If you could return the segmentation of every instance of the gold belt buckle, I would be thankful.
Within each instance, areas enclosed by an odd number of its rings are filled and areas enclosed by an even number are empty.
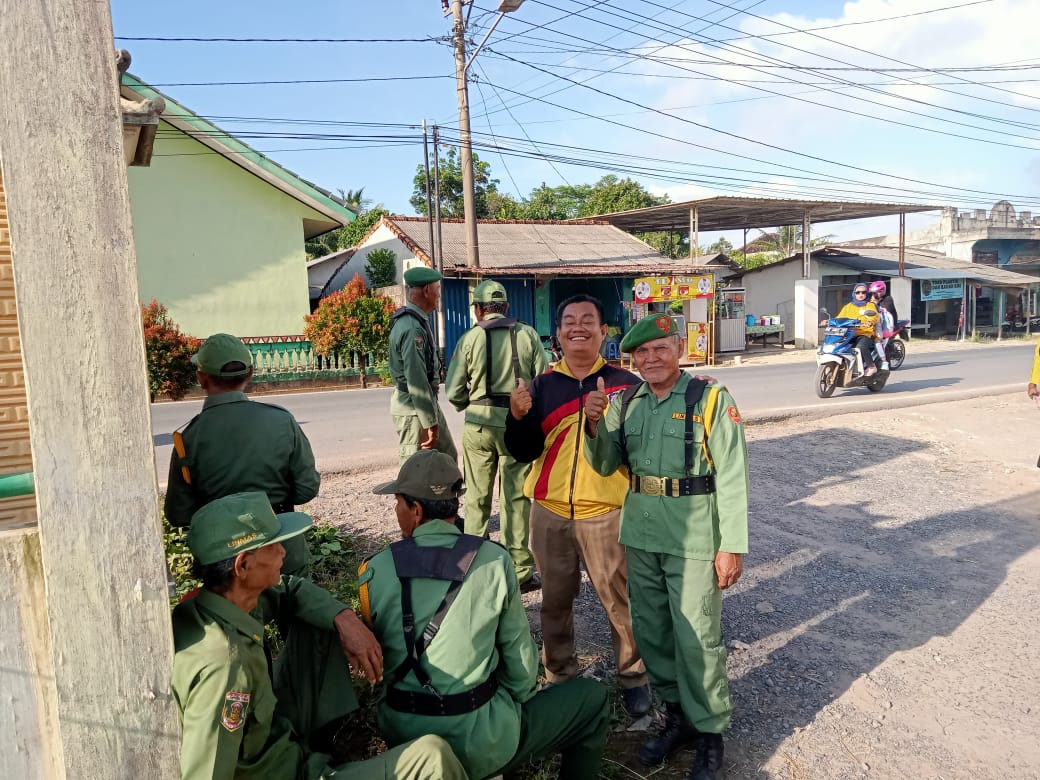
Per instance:
[[[662,478],[655,476],[640,476],[640,492],[646,495],[653,496],[659,496],[663,495],[663,482]]]

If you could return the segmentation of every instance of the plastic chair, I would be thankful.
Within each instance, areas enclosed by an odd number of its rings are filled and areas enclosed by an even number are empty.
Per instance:
[[[611,341],[606,343],[606,360],[620,360],[620,354],[619,343],[615,341]]]

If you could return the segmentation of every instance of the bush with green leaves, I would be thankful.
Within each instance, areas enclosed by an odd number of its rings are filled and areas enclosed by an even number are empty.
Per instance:
[[[381,247],[368,252],[365,268],[370,287],[375,288],[385,287],[396,284],[397,272],[397,257],[394,251],[385,247]]]
[[[182,333],[170,316],[165,306],[152,299],[149,304],[141,308],[146,353],[150,398],[154,401],[159,395],[166,395],[172,400],[178,400],[197,384],[196,367],[189,360],[201,347],[202,340]]]

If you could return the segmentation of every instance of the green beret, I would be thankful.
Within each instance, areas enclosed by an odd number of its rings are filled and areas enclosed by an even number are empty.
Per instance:
[[[508,300],[506,291],[503,285],[496,281],[490,280],[486,280],[477,285],[474,289],[473,294],[473,303],[507,302]]]
[[[673,335],[679,334],[678,324],[674,318],[666,314],[652,314],[638,321],[625,335],[620,344],[620,351],[625,352],[630,352],[645,342]]]
[[[437,270],[426,266],[416,266],[404,272],[403,277],[404,283],[409,287],[420,287],[442,280],[442,275]]]

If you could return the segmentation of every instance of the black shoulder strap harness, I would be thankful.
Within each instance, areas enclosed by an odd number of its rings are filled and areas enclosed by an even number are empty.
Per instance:
[[[390,545],[397,575],[401,583],[402,625],[407,656],[392,674],[386,693],[386,703],[395,710],[426,715],[457,715],[473,711],[491,699],[498,686],[497,675],[493,672],[486,681],[472,689],[458,694],[440,695],[420,660],[439,632],[440,626],[458,594],[464,579],[470,569],[483,541],[479,536],[461,534],[453,547],[419,547],[411,537]],[[412,579],[444,579],[450,582],[447,592],[421,634],[417,637],[411,591]],[[396,687],[410,671],[428,693],[404,691]]]
[[[678,480],[677,490],[679,495],[688,495],[714,492],[714,481],[710,478],[697,477],[692,474],[694,455],[694,425],[697,420],[694,410],[702,397],[707,386],[707,381],[691,378],[685,391],[684,400],[686,408],[684,442],[684,480]],[[631,472],[631,468],[628,455],[625,422],[629,404],[639,389],[647,383],[643,382],[629,387],[622,393],[620,411],[620,439],[623,465]],[[705,420],[705,439],[709,429]],[[638,476],[633,476],[633,480],[639,480]]]
[[[424,356],[427,378],[432,387],[438,373],[435,363],[435,354],[436,350],[434,336],[428,318],[408,306],[396,309],[391,316],[392,322],[406,315],[413,317],[421,323],[426,334],[428,347]],[[408,392],[407,384],[398,383],[397,387],[400,392]]]
[[[482,321],[478,324],[485,332],[485,379],[487,394],[479,398],[471,400],[471,404],[509,408],[509,393],[491,393],[494,380],[492,357],[492,331],[499,329],[508,328],[512,354],[512,364],[514,380],[514,387],[521,376],[521,369],[517,345],[516,319],[511,318],[498,317]]]

